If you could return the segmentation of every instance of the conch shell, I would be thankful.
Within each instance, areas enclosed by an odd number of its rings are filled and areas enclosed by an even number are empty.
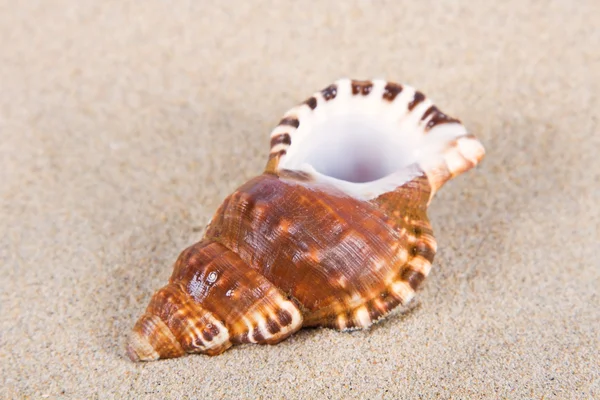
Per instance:
[[[474,167],[484,156],[484,148],[457,120],[444,114],[425,96],[411,87],[381,80],[365,81],[341,79],[289,110],[271,133],[271,150],[264,174],[250,180],[225,199],[210,223],[203,239],[182,252],[175,264],[169,283],[154,294],[146,311],[134,326],[126,354],[134,361],[178,357],[187,353],[220,354],[234,344],[249,343],[276,344],[303,327],[319,326],[345,330],[365,328],[380,320],[396,307],[408,303],[429,273],[436,250],[436,244],[426,212],[433,195],[448,180]]]

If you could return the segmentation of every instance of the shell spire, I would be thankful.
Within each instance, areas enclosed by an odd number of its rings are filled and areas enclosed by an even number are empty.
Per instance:
[[[154,294],[146,311],[136,324],[127,348],[128,357],[135,361],[177,357],[188,353],[219,354],[236,344],[249,343],[276,344],[303,327],[320,326],[343,330],[364,328],[380,320],[397,307],[408,303],[429,273],[437,247],[427,215],[427,207],[436,191],[447,181],[474,167],[484,156],[483,146],[455,119],[444,114],[420,92],[410,87],[380,80],[364,81],[340,79],[287,112],[271,133],[271,151],[264,173],[241,186],[224,200],[211,221],[204,238],[180,254],[168,284]]]

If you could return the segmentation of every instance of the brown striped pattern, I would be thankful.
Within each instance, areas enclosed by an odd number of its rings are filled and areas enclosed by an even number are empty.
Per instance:
[[[353,95],[361,94],[362,95],[367,95],[371,92],[373,85],[371,81],[360,81],[352,80],[351,82],[351,86]]]
[[[294,128],[298,128],[299,126],[299,121],[297,118],[293,117],[286,117],[282,119],[279,124],[280,125],[290,126]]]
[[[334,99],[337,95],[337,84],[334,84],[330,85],[321,91],[323,98],[327,101]]]
[[[317,106],[317,101],[315,97],[313,96],[311,97],[305,101],[305,104],[309,106],[310,108],[310,109],[314,110]]]
[[[402,86],[398,84],[392,83],[387,83],[384,89],[383,98],[388,101],[394,101],[394,100],[398,94],[402,91]]]
[[[458,119],[448,116],[442,112],[435,106],[431,105],[423,115],[421,119],[423,121],[428,120],[426,125],[426,129],[429,130],[434,127],[441,124],[448,123],[461,123]]]
[[[425,100],[425,98],[424,94],[418,91],[416,91],[414,95],[413,99],[408,105],[408,110],[411,111],[419,104]]]
[[[291,138],[289,134],[288,133],[284,133],[273,137],[271,140],[271,144],[270,142],[271,147],[274,147],[279,144],[284,144],[289,146],[291,143]]]

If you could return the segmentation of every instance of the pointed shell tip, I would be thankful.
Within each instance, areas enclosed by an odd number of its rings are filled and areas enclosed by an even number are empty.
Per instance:
[[[131,344],[133,343],[128,343],[128,344],[126,347],[126,354],[129,359],[133,362],[137,362],[141,361],[135,350],[133,345]]]

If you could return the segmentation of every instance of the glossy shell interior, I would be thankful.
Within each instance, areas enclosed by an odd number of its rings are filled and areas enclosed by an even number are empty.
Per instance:
[[[394,189],[424,173],[429,177],[433,194],[448,180],[476,165],[484,155],[483,145],[469,133],[459,121],[443,113],[425,95],[411,87],[382,80],[362,81],[340,79],[287,112],[271,134],[271,148],[268,169],[273,171],[288,170],[301,171],[308,174],[318,181],[326,182],[357,198],[369,200]]]

